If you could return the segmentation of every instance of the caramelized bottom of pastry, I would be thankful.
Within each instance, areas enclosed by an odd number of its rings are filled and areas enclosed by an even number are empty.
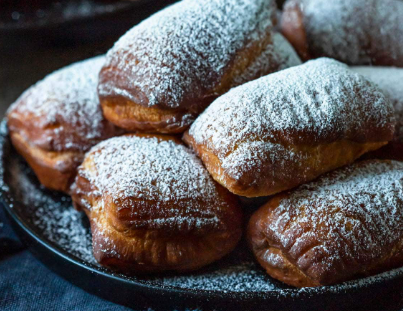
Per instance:
[[[102,99],[101,100],[102,107],[105,118],[117,126],[131,132],[138,131],[142,131],[160,133],[181,133],[194,121],[195,117],[191,113],[172,110],[165,110],[158,108],[150,107],[146,107],[134,103],[128,100],[117,97],[112,98]]]
[[[13,144],[17,151],[23,156],[35,173],[41,184],[48,188],[59,191],[68,192],[71,184],[74,180],[78,166],[80,165],[84,155],[83,153],[70,151],[62,152],[57,152],[47,151],[29,144],[27,140],[25,140],[23,136],[17,133],[11,133],[10,136]]]
[[[241,235],[241,229],[220,232],[214,231],[209,234],[198,235],[190,232],[186,234],[159,230],[140,229],[126,230],[116,228],[104,213],[99,205],[94,207],[90,210],[83,208],[90,220],[93,240],[93,251],[95,259],[102,265],[127,274],[133,274],[154,273],[168,271],[176,271],[183,272],[195,270],[216,261],[226,255],[228,251],[234,248],[238,242]]]
[[[234,194],[247,197],[256,197],[273,195],[282,191],[287,190],[314,179],[322,174],[340,167],[349,164],[367,152],[377,150],[389,142],[360,143],[344,140],[316,146],[300,145],[290,145],[286,147],[294,153],[304,155],[299,162],[290,162],[285,171],[277,167],[275,161],[271,162],[270,157],[267,156],[262,162],[261,172],[250,171],[239,178],[231,178],[222,167],[221,162],[217,155],[203,145],[195,142],[192,136],[186,131],[183,138],[186,143],[192,147],[199,156],[214,179]]]
[[[273,245],[264,235],[261,226],[260,227],[257,218],[263,216],[258,212],[252,216],[248,229],[248,238],[250,246],[258,263],[262,266],[271,277],[289,285],[299,288],[306,287],[314,287],[326,285],[332,285],[330,284],[322,284],[310,278],[306,275],[291,262],[286,257],[281,250]],[[401,261],[403,257],[401,253],[401,243],[390,253],[385,253],[384,258],[380,259],[380,262],[376,264],[372,267],[370,266],[364,271],[346,279],[339,280],[338,282],[347,281],[353,278],[355,279],[372,275],[396,268],[401,267]]]
[[[313,182],[289,192],[284,192],[273,197],[252,215],[248,224],[247,239],[254,256],[270,276],[292,286],[299,287],[311,287],[335,284],[372,275],[402,266],[403,258],[403,240],[401,236],[401,212],[402,204],[400,179],[403,173],[403,166],[400,162],[372,160],[357,163],[324,176]]]
[[[272,242],[268,241],[264,233],[264,225],[261,221],[266,221],[271,218],[269,217],[271,209],[261,209],[252,215],[249,223],[247,232],[249,245],[259,263],[267,272],[270,276],[289,285],[296,287],[311,287],[320,286],[320,284],[310,279],[299,269],[285,257],[280,249],[274,246]],[[269,205],[274,208],[275,208],[278,199],[272,204]],[[277,196],[281,199],[281,194]]]
[[[311,287],[320,286],[320,284],[316,283],[310,279],[299,270],[282,254],[281,250],[267,245],[267,247],[255,251],[255,255],[257,260],[261,266],[265,269],[270,276],[280,281],[292,286],[297,287]]]

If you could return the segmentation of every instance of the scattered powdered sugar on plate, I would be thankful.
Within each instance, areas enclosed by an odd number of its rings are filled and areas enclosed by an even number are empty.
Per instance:
[[[18,157],[10,166],[11,171],[14,177],[10,183],[12,189],[16,190],[13,196],[18,197],[19,203],[23,204],[26,209],[19,211],[32,225],[36,233],[44,239],[53,243],[63,250],[87,263],[97,264],[92,254],[92,250],[91,233],[86,221],[84,214],[75,210],[72,206],[70,197],[49,191],[39,184],[30,168]]]
[[[275,13],[275,1],[268,0],[183,0],[155,14],[130,30],[118,40],[114,47],[107,53],[107,61],[105,67],[111,66],[112,71],[108,73],[108,81],[102,81],[99,87],[99,95],[121,95],[137,103],[147,106],[163,105],[170,108],[178,108],[187,99],[200,100],[199,96],[205,96],[206,90],[215,90],[228,68],[241,51],[241,56],[245,58],[242,52],[253,48],[254,51],[264,50],[266,44],[272,44],[270,34],[273,27],[272,20]],[[146,96],[138,96],[138,90],[146,94]],[[262,70],[258,66],[254,66],[255,70]],[[122,75],[128,80],[123,82]],[[242,58],[241,65],[246,61]]]
[[[278,289],[278,287],[269,281],[267,276],[261,271],[254,262],[250,261],[222,268],[218,270],[205,272],[201,274],[172,276],[170,277],[163,277],[160,283],[164,286],[172,286],[186,289],[190,288],[196,290],[206,290],[226,292],[265,291],[270,291]]]
[[[43,232],[45,237],[70,253],[88,263],[97,264],[92,254],[91,234],[88,227],[84,227],[82,224],[84,215],[82,213],[74,210],[71,205],[68,209],[52,208],[48,209],[41,207],[36,210],[35,215],[34,225]]]
[[[70,149],[77,150],[86,150],[97,142],[104,136],[105,127],[108,126],[103,116],[97,93],[98,75],[101,68],[105,60],[105,56],[99,56],[90,59],[72,64],[56,71],[46,77],[24,92],[20,97],[9,109],[9,113],[15,112],[24,116],[28,122],[32,122],[32,128],[36,129],[38,132],[47,131],[47,136],[52,138],[52,145],[55,151]]]
[[[396,121],[396,127],[395,138],[399,140],[403,140],[403,68],[387,67],[376,67],[365,66],[361,67],[351,67],[352,70],[358,73],[363,75],[370,80],[378,85],[383,92],[391,99],[395,111]]]

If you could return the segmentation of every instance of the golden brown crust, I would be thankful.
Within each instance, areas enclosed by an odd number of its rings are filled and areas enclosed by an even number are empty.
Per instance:
[[[286,195],[278,194],[253,214],[249,221],[247,231],[247,237],[249,245],[254,254],[256,259],[259,263],[266,271],[270,276],[289,285],[297,287],[310,287],[319,286],[320,284],[310,279],[294,264],[287,259],[280,247],[267,238],[266,231],[267,223],[275,221],[272,216],[272,211],[278,206],[280,201]]]
[[[177,138],[169,136],[142,135],[128,135],[103,142],[88,153],[80,169],[73,187],[72,196],[76,206],[84,209],[90,219],[93,238],[93,249],[95,257],[101,264],[126,273],[137,273],[167,271],[184,271],[197,269],[219,259],[233,249],[241,237],[241,212],[236,198],[212,180],[196,157],[186,150]],[[117,181],[104,182],[103,174],[115,176]],[[110,168],[102,159],[109,158],[109,153],[115,159]],[[148,159],[142,165],[137,159]],[[128,172],[125,165],[134,171]],[[127,156],[134,158],[133,163]]]
[[[54,72],[25,91],[10,108],[7,113],[8,125],[10,132],[17,132],[33,145],[47,151],[86,151],[99,142],[115,135],[116,130],[114,126],[103,117],[96,91],[99,71],[104,63],[104,57],[100,56],[70,65]]]
[[[63,119],[57,120],[54,124],[46,122],[46,111],[40,115],[36,115],[30,112],[25,111],[25,101],[17,101],[10,111],[8,111],[7,120],[8,127],[11,133],[17,133],[22,136],[34,146],[44,151],[55,152],[84,152],[88,150],[96,143],[111,137],[120,132],[112,124],[106,120],[102,121],[102,128],[99,132],[96,139],[88,139],[88,134],[77,130],[77,124],[70,123],[68,119]],[[84,125],[81,129],[85,129]]]
[[[41,184],[50,189],[59,191],[68,192],[71,184],[74,180],[76,174],[76,170],[84,157],[84,153],[79,151],[57,152],[47,151],[32,145],[20,134],[11,132],[10,137],[13,145],[18,152],[23,156],[35,173]]]
[[[239,236],[239,232],[231,232],[227,231],[207,233],[203,235],[185,234],[172,235],[162,230],[149,230],[145,229],[133,230],[130,235],[125,232],[119,231],[112,226],[104,219],[105,215],[96,216],[91,213],[91,227],[94,247],[93,249],[95,258],[100,264],[120,271],[124,273],[152,273],[166,271],[189,271],[198,269],[219,259],[225,255],[236,246]]]
[[[216,100],[192,125],[188,132],[184,134],[183,139],[199,156],[215,180],[235,194],[248,197],[267,196],[289,189],[313,179],[326,172],[351,163],[365,153],[380,148],[393,138],[394,124],[393,111],[390,103],[377,87],[362,77],[350,71],[345,65],[330,59],[319,59],[266,76],[233,89]]]
[[[101,97],[103,113],[106,118],[114,124],[128,131],[142,131],[154,133],[171,133],[169,134],[181,133],[193,122],[195,118],[215,97],[215,96],[206,100],[206,103],[197,103],[198,110],[192,112],[184,110],[165,109],[154,107],[145,107],[130,101],[123,97]]]
[[[403,257],[401,247],[403,243],[401,227],[402,221],[400,213],[403,208],[401,200],[403,196],[400,190],[399,179],[403,177],[403,163],[375,160],[362,162],[328,174],[309,184],[300,187],[293,191],[276,195],[250,218],[247,235],[250,247],[259,262],[271,276],[290,285],[298,287],[329,285],[356,278],[375,274],[402,265]]]
[[[274,1],[259,0],[254,3],[237,0],[233,1],[212,2],[209,6],[200,1],[182,1],[158,13],[132,29],[119,40],[108,54],[106,63],[101,71],[98,91],[105,117],[118,126],[130,131],[138,130],[161,133],[182,133],[213,100],[233,87],[267,74],[300,63],[297,55],[290,45],[283,39],[277,39],[281,35],[272,33],[271,13]],[[225,13],[231,11],[232,17]]]
[[[101,56],[67,66],[51,74],[24,92],[10,108],[7,114],[7,122],[12,142],[20,154],[24,157],[35,172],[38,178],[43,185],[51,189],[68,192],[69,184],[73,181],[76,170],[86,152],[94,145],[101,141],[119,133],[115,126],[103,117],[102,112],[96,92],[97,77],[105,58]]]
[[[269,157],[253,166],[248,171],[242,172],[241,178],[236,178],[224,172],[219,158],[202,144],[197,144],[187,131],[183,136],[183,140],[190,146],[202,160],[208,170],[214,179],[233,193],[241,196],[250,197],[258,197],[272,195],[287,190],[311,180],[324,173],[353,162],[362,155],[370,151],[376,150],[388,143],[387,141],[370,143],[361,143],[345,140],[335,142],[328,144],[321,144],[316,146],[308,145],[283,145],[287,151],[282,155],[275,155],[285,157],[288,152],[301,155],[299,162],[290,161],[287,166],[283,166],[282,163],[275,162]],[[256,181],[257,176],[262,176],[258,184]]]

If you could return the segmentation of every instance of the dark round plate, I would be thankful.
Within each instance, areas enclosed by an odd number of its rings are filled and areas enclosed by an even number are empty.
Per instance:
[[[232,253],[224,259],[197,272],[179,276],[171,274],[167,274],[150,277],[130,277],[102,268],[94,261],[91,251],[91,236],[87,220],[81,213],[74,210],[69,197],[44,189],[38,182],[33,173],[22,158],[17,154],[10,143],[5,122],[3,121],[0,128],[0,185],[1,201],[9,215],[18,234],[36,256],[51,269],[74,284],[89,292],[112,301],[138,309],[150,308],[157,310],[178,310],[196,308],[210,310],[370,310],[398,309],[403,287],[403,267],[377,276],[350,282],[335,286],[299,289],[290,288],[270,278],[255,263],[244,242]]]
[[[133,8],[140,5],[151,4],[156,0],[70,0],[66,1],[56,0],[38,0],[34,1],[26,0],[22,1],[6,0],[0,0],[0,30],[8,31],[36,29],[89,19],[123,11]]]

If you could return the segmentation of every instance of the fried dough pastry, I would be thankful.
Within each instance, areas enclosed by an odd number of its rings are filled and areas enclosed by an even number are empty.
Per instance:
[[[375,85],[349,69],[346,65],[330,59],[322,58],[266,76],[233,89],[216,100],[193,124],[183,137],[185,142],[192,147],[202,160],[214,179],[235,194],[248,197],[267,196],[289,189],[313,179],[326,172],[350,163],[366,152],[378,149],[392,139],[395,126],[391,104]]]
[[[24,92],[10,108],[7,114],[9,131],[12,142],[17,151],[25,158],[34,171],[40,182],[45,186],[51,189],[68,192],[69,186],[74,180],[77,168],[82,162],[85,152],[97,143],[114,135],[116,128],[103,117],[96,90],[99,72],[104,62],[104,55],[74,64],[54,72]]]
[[[385,146],[375,151],[368,154],[368,157],[372,157],[382,159],[389,159],[403,161],[403,68],[383,67],[376,67],[364,66],[362,67],[352,67],[351,69],[367,78],[378,85],[384,94],[388,96],[392,103],[395,113],[396,124],[395,133],[392,141]]]
[[[289,43],[279,34],[273,33],[273,17],[276,13],[274,0],[183,0],[157,13],[133,28],[120,39],[107,55],[107,61],[101,72],[98,91],[105,117],[116,125],[129,131],[139,131],[163,133],[182,133],[213,100],[231,88],[269,73],[300,64],[299,58]]]
[[[296,190],[274,196],[267,204],[262,207],[251,217],[248,228],[248,240],[256,258],[269,275],[292,286],[301,287],[309,287],[333,284],[365,276],[373,275],[403,265],[403,163],[389,160],[370,160],[357,163],[323,176],[314,182],[300,186]]]
[[[301,57],[306,60],[312,58],[327,56],[352,65],[365,65],[392,66],[403,67],[403,25],[402,21],[403,11],[403,2],[399,0],[313,0],[288,0],[285,4],[281,22],[282,33],[293,45]]]
[[[241,236],[241,212],[235,197],[211,178],[199,159],[176,138],[168,136],[149,136],[131,134],[113,138],[97,145],[89,152],[79,169],[77,177],[72,189],[72,197],[75,205],[85,211],[91,223],[94,256],[100,264],[126,273],[139,273],[171,270],[180,271],[194,270],[217,260],[228,253],[234,248]]]

